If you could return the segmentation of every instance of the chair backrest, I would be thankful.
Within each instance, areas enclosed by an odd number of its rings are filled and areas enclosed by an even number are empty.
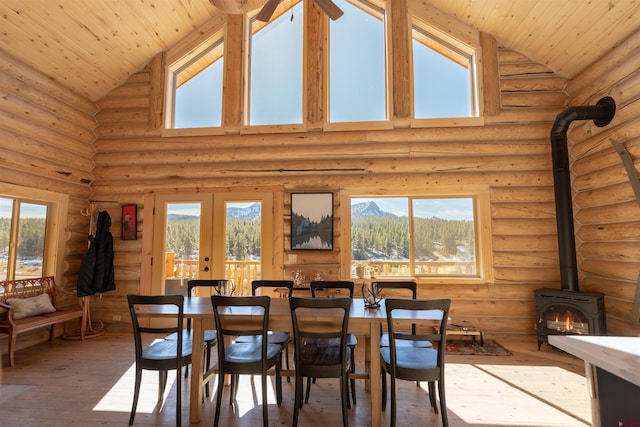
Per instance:
[[[349,315],[351,306],[351,298],[340,297],[336,298],[314,298],[292,297],[289,298],[293,329],[295,350],[296,355],[302,354],[301,348],[307,340],[336,338],[340,340],[341,363],[345,365],[347,357],[347,336]]]
[[[267,357],[267,346],[268,342],[267,335],[270,303],[271,299],[267,296],[250,296],[236,297],[230,296],[212,295],[211,298],[218,339],[218,348],[219,362],[227,360],[225,356],[228,339],[225,342],[225,338],[231,338],[243,336],[262,336],[262,360],[266,365]],[[233,315],[224,315],[233,312]]]
[[[180,295],[127,295],[127,299],[133,327],[136,355],[136,360],[140,360],[143,350],[142,337],[142,333],[162,335],[177,333],[177,349],[182,348],[183,327],[184,313],[184,296]],[[157,311],[176,313],[175,317],[171,316],[167,316],[165,321],[160,325],[154,327],[153,323],[149,326],[144,326],[140,325],[136,308],[143,306],[157,306],[161,309]],[[178,365],[180,365],[181,352],[177,351]]]
[[[411,299],[417,299],[417,285],[415,281],[374,281],[370,284],[377,289],[378,293],[385,289],[389,289],[401,291],[407,291],[411,293]],[[392,298],[396,298],[395,294]],[[383,295],[378,295],[384,297],[384,293]]]
[[[252,295],[256,295],[256,291],[261,288],[270,288],[274,290],[279,288],[288,290],[287,297],[291,297],[293,289],[294,284],[292,280],[253,280],[251,284],[252,290]]]
[[[385,299],[385,305],[387,320],[387,327],[389,334],[389,341],[391,349],[391,360],[395,361],[396,340],[429,341],[437,348],[437,367],[444,367],[444,356],[446,344],[446,332],[451,301],[450,299]],[[430,311],[429,320],[435,321],[434,328],[424,333],[407,333],[407,330],[402,330],[394,320],[394,314],[395,310],[402,311],[405,317],[407,311],[416,312],[411,318],[421,319],[420,312]]]
[[[411,299],[417,299],[417,285],[415,281],[374,281],[370,284],[377,290],[378,296],[384,298],[385,296],[383,292],[381,295],[381,291],[385,289],[394,290],[396,294],[402,292],[403,294],[410,293],[411,295]],[[414,323],[412,326],[412,333],[415,334],[416,332],[416,326]],[[380,328],[381,334],[384,328],[381,323]],[[392,298],[399,298],[395,294]]]
[[[350,298],[353,298],[354,292],[354,281],[338,280],[336,281],[311,281],[310,284],[311,296],[314,298],[320,295],[316,291],[326,291],[347,290]],[[341,293],[340,296],[344,296]]]
[[[197,287],[203,287],[208,288],[209,291],[206,296],[213,295],[232,295],[234,290],[229,286],[229,280],[225,279],[196,279],[192,280],[189,280],[187,284],[188,290],[188,296],[193,296],[193,289]]]

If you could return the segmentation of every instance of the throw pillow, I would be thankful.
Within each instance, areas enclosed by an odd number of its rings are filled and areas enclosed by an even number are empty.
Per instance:
[[[37,296],[25,298],[8,298],[5,302],[11,306],[14,321],[16,320],[28,317],[57,311],[53,305],[52,305],[50,297],[46,292]]]

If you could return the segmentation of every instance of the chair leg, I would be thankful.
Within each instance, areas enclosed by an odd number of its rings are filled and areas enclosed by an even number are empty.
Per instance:
[[[382,369],[381,382],[381,411],[386,411],[387,395],[387,384],[386,379],[387,375],[385,371],[383,370]]]
[[[390,419],[391,417],[390,427],[396,427],[396,419],[397,389],[396,378],[392,375],[390,377],[391,399],[391,414]]]
[[[267,378],[266,373],[263,372],[261,376],[262,395],[263,417],[263,425],[264,427],[268,427],[268,413],[267,390]]]
[[[224,388],[224,373],[219,372],[217,377],[218,381],[218,387],[216,398],[216,407],[213,427],[217,427],[219,423],[221,406],[222,400],[222,396]]]
[[[308,403],[310,391],[311,383],[311,377],[307,377],[306,395],[304,401],[304,403]]]
[[[281,376],[282,364],[282,359],[280,359],[276,366],[275,378],[276,382],[276,390],[277,406],[280,407],[282,403],[282,380]]]
[[[176,401],[176,427],[181,427],[181,398],[182,394],[181,387],[182,382],[180,380],[181,375],[182,371],[181,372],[181,367],[178,366],[176,372],[176,394],[177,392]]]
[[[211,351],[212,347],[211,343],[207,343],[206,351],[205,364],[205,372],[209,370],[210,366],[211,358]],[[205,396],[209,398],[210,392],[209,381],[205,385]]]
[[[142,370],[136,367],[134,394],[131,412],[130,414],[129,425],[133,424],[136,413],[138,400],[140,391],[141,384]]]
[[[436,414],[438,414],[437,402],[436,401],[436,395],[435,397],[436,391],[435,382],[431,381],[428,383],[429,395],[430,403]]]
[[[438,382],[438,388],[442,421],[443,423],[443,427],[448,427],[448,420],[446,406],[445,391],[444,380],[442,377]]]
[[[285,365],[287,370],[291,369],[290,368],[289,361],[289,347],[288,343],[286,343],[284,344],[285,356]],[[289,375],[287,375],[287,382],[289,382],[290,384],[291,379]]]
[[[348,374],[345,375],[343,374],[340,381],[341,385],[341,395],[343,426],[348,427],[349,416],[348,415],[348,409],[350,409],[349,400],[349,389],[348,391],[349,378]]]
[[[163,371],[159,371],[158,370],[159,374],[158,403],[163,401],[164,390],[165,392],[167,382],[168,372],[165,370],[161,370]]]
[[[303,397],[302,392],[302,383],[304,380],[297,372],[294,377],[295,385],[294,403],[293,414],[292,427],[297,427],[298,421],[299,411],[302,405],[302,401]]]
[[[350,379],[351,389],[352,401],[354,405],[357,403],[356,398],[356,388],[355,379]],[[350,373],[355,373],[355,348],[353,348],[351,352],[351,360]]]

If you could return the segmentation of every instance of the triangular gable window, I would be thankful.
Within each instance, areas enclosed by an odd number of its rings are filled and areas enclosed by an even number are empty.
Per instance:
[[[414,113],[415,119],[473,117],[477,116],[477,109],[475,99],[475,53],[473,49],[443,35],[439,35],[435,31],[415,25],[412,28]]]
[[[223,76],[223,60],[224,46],[223,39],[220,38],[199,52],[181,60],[169,67],[170,76],[173,92],[172,128],[189,128],[220,127],[222,118]]]

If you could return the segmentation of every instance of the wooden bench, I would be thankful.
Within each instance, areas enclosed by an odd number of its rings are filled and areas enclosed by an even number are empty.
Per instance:
[[[9,335],[8,345],[9,365],[14,366],[14,354],[18,334],[46,326],[50,327],[49,340],[54,339],[54,325],[76,319],[80,319],[80,337],[84,340],[85,326],[85,310],[78,304],[62,307],[56,306],[56,296],[57,292],[53,276],[7,281],[0,281],[0,332]],[[14,319],[14,309],[7,303],[7,299],[25,299],[39,296],[46,293],[48,294],[55,311],[41,314],[34,315],[19,319]]]

